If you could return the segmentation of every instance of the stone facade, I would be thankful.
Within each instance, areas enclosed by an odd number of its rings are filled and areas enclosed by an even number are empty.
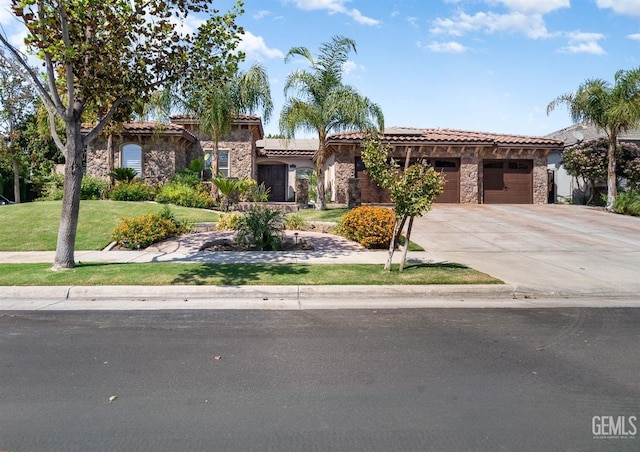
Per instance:
[[[113,158],[113,168],[121,167],[122,157],[122,148],[128,144],[136,144],[140,146],[142,151],[142,173],[140,177],[152,184],[160,184],[170,179],[178,172],[188,167],[191,160],[202,156],[202,152],[194,142],[177,137],[160,133],[147,135],[139,134],[124,134],[114,135],[112,140]],[[94,177],[107,178],[109,171],[107,141],[106,137],[98,137],[88,149],[86,161],[87,174]]]
[[[460,159],[460,203],[473,204],[482,203],[483,171],[483,160],[489,159],[506,160],[512,159],[523,160],[531,160],[533,164],[533,204],[547,204],[548,195],[546,158],[549,150],[542,148],[502,148],[479,146],[420,146],[412,148],[411,159],[453,158]],[[355,177],[355,161],[360,155],[361,148],[359,144],[341,144],[334,147],[334,159],[332,163],[335,176],[335,202],[345,204],[349,203],[349,180]],[[395,146],[392,152],[392,156],[402,163],[406,154],[407,146]]]

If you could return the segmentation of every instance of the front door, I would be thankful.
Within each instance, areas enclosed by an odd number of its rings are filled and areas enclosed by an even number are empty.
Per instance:
[[[265,187],[270,188],[269,201],[278,202],[282,202],[286,201],[286,177],[287,169],[286,165],[258,165],[258,184],[264,183]]]

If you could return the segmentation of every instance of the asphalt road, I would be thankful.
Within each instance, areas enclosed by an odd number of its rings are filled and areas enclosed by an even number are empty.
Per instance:
[[[453,451],[640,450],[640,435],[631,430],[639,424],[632,416],[640,417],[640,309],[557,309],[330,311],[3,312],[0,316],[0,451],[237,451],[389,451],[448,450]],[[611,420],[623,419],[627,438],[611,438],[601,427]]]

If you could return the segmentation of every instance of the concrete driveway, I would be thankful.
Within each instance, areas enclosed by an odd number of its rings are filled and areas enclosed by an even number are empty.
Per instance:
[[[416,221],[411,239],[424,247],[435,260],[462,263],[501,279],[520,290],[552,294],[600,296],[637,296],[640,292],[640,218],[607,213],[599,209],[581,206],[554,205],[436,205],[432,211]]]

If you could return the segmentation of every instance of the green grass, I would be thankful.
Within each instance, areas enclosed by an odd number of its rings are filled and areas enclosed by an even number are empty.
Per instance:
[[[106,285],[356,285],[470,284],[501,284],[501,281],[462,265],[458,264],[431,264],[409,265],[401,274],[395,267],[393,272],[385,272],[382,265],[362,264],[307,265],[303,264],[185,264],[163,263],[125,264],[103,264],[81,263],[72,269],[63,271],[52,271],[50,264],[0,264],[0,286],[67,285],[95,286]]]
[[[19,204],[0,208],[0,251],[48,251],[55,250],[61,212],[61,201],[50,201]],[[79,220],[76,242],[76,250],[95,250],[102,249],[111,242],[111,233],[122,217],[134,217],[150,212],[159,213],[163,206],[162,204],[139,202],[98,201],[81,201]],[[193,209],[171,205],[170,209],[178,219],[193,222],[216,222],[219,217],[218,213],[200,209]]]
[[[303,209],[296,212],[298,214],[306,221],[334,222],[338,223],[343,215],[351,209],[347,208],[330,208],[325,210],[307,209]]]

